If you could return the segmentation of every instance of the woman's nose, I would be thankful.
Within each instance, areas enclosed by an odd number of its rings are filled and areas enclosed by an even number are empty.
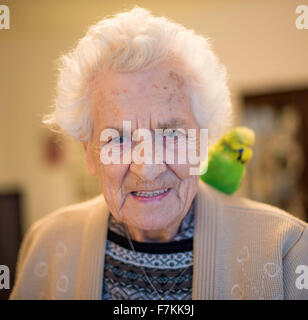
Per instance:
[[[157,179],[159,176],[161,174],[167,170],[167,168],[164,157],[163,145],[163,141],[158,140],[157,146],[155,146],[155,138],[150,134],[144,137],[143,146],[140,150],[138,145],[133,148],[134,150],[132,153],[132,160],[130,166],[130,170],[140,178],[144,181],[151,181]]]
[[[152,181],[158,178],[161,174],[167,170],[166,164],[165,163],[161,164],[154,164],[156,163],[151,164],[141,163],[142,164],[137,164],[133,161],[130,166],[130,170],[135,174],[141,179],[144,181]]]

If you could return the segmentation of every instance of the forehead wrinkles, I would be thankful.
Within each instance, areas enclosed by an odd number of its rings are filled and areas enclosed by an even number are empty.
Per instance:
[[[111,73],[97,75],[92,81],[90,85],[91,92],[101,101],[103,97],[106,101],[127,96],[131,94],[135,95],[139,93],[144,93],[152,89],[157,89],[163,91],[161,92],[178,89],[180,92],[185,86],[184,77],[174,70],[166,67],[167,66],[161,66],[146,72],[121,74],[117,73]]]
[[[174,114],[179,111],[178,107],[186,105],[189,106],[189,101],[185,84],[184,78],[175,71],[167,68],[161,68],[145,73],[126,74],[104,75],[99,76],[92,82],[91,99],[91,105],[94,110],[94,116],[96,120],[108,118],[110,120],[118,122],[126,119],[122,119],[124,115],[128,116],[130,114],[132,117],[135,112],[137,117],[141,111],[145,112],[148,105],[149,111],[153,111],[153,107],[157,106],[159,113],[168,111]],[[163,108],[158,107],[163,106]]]

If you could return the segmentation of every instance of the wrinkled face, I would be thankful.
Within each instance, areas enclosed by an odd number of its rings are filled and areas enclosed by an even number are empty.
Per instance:
[[[177,148],[175,137],[174,152],[175,164],[169,164],[164,161],[160,164],[154,164],[155,149],[153,150],[153,164],[137,164],[133,161],[128,164],[103,164],[100,159],[100,148],[106,144],[115,142],[100,142],[100,136],[103,129],[110,128],[122,129],[123,121],[131,121],[132,132],[136,129],[142,128],[148,130],[152,133],[154,149],[154,129],[174,129],[183,128],[187,133],[187,129],[195,129],[197,134],[197,154],[199,154],[199,127],[191,111],[185,83],[182,77],[176,72],[175,68],[159,66],[152,70],[147,72],[119,74],[111,72],[97,76],[91,87],[91,103],[93,122],[93,135],[87,150],[87,161],[90,172],[98,177],[104,196],[111,212],[115,219],[128,225],[143,230],[161,230],[180,223],[187,212],[197,191],[199,176],[189,174],[190,164],[178,164],[176,152]],[[159,195],[135,193],[145,191],[166,191]],[[132,142],[132,150],[135,146],[141,142]],[[118,143],[125,143],[126,139],[119,139]],[[123,149],[120,156],[123,156]]]

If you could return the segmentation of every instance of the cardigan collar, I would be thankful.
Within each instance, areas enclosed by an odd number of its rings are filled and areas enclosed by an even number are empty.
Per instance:
[[[222,222],[223,206],[217,191],[203,182],[199,180],[199,188],[196,196],[195,221],[194,244],[194,257],[192,299],[195,300],[210,300],[217,299],[218,292],[215,291],[215,283],[217,283],[217,267],[221,264],[218,262],[220,249],[217,244],[222,244],[222,239],[217,238],[222,235],[218,231],[218,227]]]

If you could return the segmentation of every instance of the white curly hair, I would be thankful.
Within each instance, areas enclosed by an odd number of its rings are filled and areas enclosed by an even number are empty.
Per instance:
[[[137,7],[127,11],[118,13],[112,17],[104,19],[90,27],[85,36],[80,39],[76,47],[67,54],[61,57],[55,102],[51,114],[45,116],[43,122],[48,125],[56,125],[79,141],[86,141],[91,139],[93,122],[91,116],[89,99],[90,83],[99,72],[111,70],[120,73],[135,72],[148,70],[163,62],[178,61],[183,67],[179,72],[184,78],[188,88],[192,111],[201,128],[208,129],[209,141],[216,140],[225,128],[229,127],[231,120],[231,108],[230,95],[227,83],[226,70],[212,51],[208,39],[181,25],[173,22],[164,17],[154,17],[148,10]]]

